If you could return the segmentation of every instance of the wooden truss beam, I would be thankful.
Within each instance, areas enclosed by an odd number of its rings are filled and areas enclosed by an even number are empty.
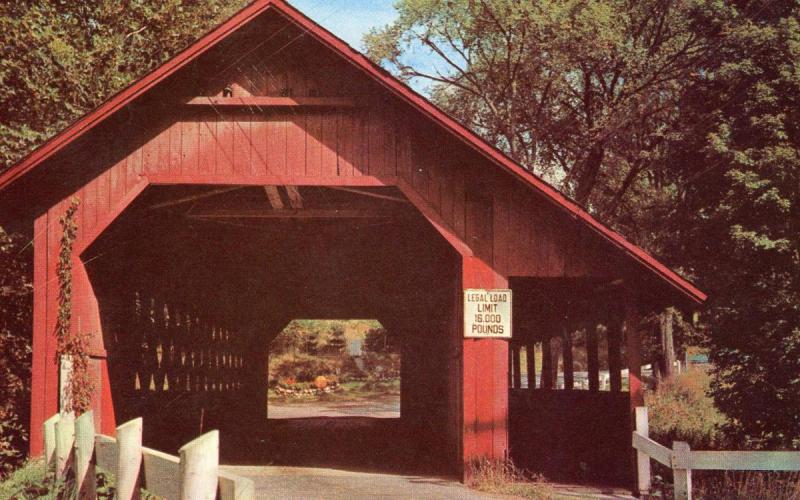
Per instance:
[[[285,208],[284,204],[282,200],[277,186],[269,185],[264,187],[268,200],[272,208],[276,210],[281,210]]]
[[[331,209],[326,209],[210,209],[202,209],[190,212],[187,217],[195,219],[357,219],[394,218],[403,216],[403,212],[393,211],[367,210],[359,209]]]
[[[303,199],[301,195],[297,186],[290,186],[286,185],[285,188],[289,199],[290,205],[292,209],[303,209]]]

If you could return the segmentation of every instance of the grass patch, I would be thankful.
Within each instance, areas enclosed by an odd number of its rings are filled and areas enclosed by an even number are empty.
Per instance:
[[[27,500],[39,499],[68,500],[77,499],[74,480],[70,474],[66,480],[54,481],[52,474],[46,474],[44,463],[42,459],[35,459],[27,462],[21,467],[9,475],[4,481],[0,482],[0,499]],[[96,490],[98,499],[114,499],[115,491],[113,475],[97,467],[96,472]],[[161,498],[143,489],[140,498],[144,500],[162,500]]]
[[[540,476],[534,476],[528,475],[516,467],[509,461],[504,461],[481,459],[470,464],[468,486],[473,489],[490,494],[507,495],[529,499],[542,500],[548,500],[556,498],[554,488],[543,480]]]
[[[7,499],[16,498],[20,499],[39,498],[46,496],[51,490],[45,486],[45,470],[43,461],[39,460],[31,460],[12,473],[4,481],[0,482],[0,498]]]

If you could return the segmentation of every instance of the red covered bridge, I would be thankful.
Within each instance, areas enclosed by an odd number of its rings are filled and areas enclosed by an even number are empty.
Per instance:
[[[705,300],[703,293],[471,132],[282,0],[257,0],[172,59],[66,129],[0,177],[0,223],[19,226],[31,233],[35,248],[31,455],[42,453],[42,424],[59,406],[59,366],[55,357],[57,294],[56,268],[61,232],[58,220],[74,196],[80,200],[74,268],[73,328],[91,333],[91,366],[96,382],[94,402],[99,430],[110,435],[117,423],[142,414],[148,420],[146,443],[166,450],[211,426],[222,429],[223,450],[234,451],[264,431],[265,449],[287,447],[282,433],[269,431],[266,416],[266,362],[269,342],[292,318],[376,318],[402,340],[402,418],[375,433],[363,454],[388,455],[460,476],[466,463],[477,457],[511,458],[535,470],[627,482],[631,478],[630,409],[641,401],[639,316],[667,304],[691,307]],[[465,339],[463,289],[512,289],[513,339]],[[587,391],[575,387],[573,344],[579,336],[586,352]],[[336,444],[315,442],[304,453],[337,456]],[[520,351],[527,351],[529,385],[521,377]],[[599,373],[607,367],[611,390],[600,390]],[[536,370],[534,350],[542,351],[542,370]],[[621,372],[629,366],[628,392]]]

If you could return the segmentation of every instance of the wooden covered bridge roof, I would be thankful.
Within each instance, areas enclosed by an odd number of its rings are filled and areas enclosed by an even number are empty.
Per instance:
[[[0,175],[0,213],[19,219],[28,219],[44,207],[24,179],[30,180],[34,171],[46,171],[48,165],[80,138],[139,98],[257,17],[271,9],[277,12],[349,63],[480,155],[527,186],[570,216],[576,223],[584,225],[637,264],[669,285],[683,298],[695,303],[702,303],[707,298],[704,293],[648,253],[596,219],[580,206],[536,175],[527,170],[370,60],[283,0],[256,0],[164,64],[110,98],[101,105],[46,142],[17,164]],[[24,207],[14,200],[25,200]]]

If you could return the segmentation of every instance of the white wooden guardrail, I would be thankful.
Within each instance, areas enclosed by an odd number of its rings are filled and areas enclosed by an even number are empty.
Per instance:
[[[180,456],[174,456],[142,446],[143,421],[140,417],[116,427],[117,438],[94,433],[93,413],[89,411],[76,419],[66,414],[56,414],[44,423],[45,449],[45,459],[48,474],[52,474],[58,479],[65,479],[71,468],[75,478],[76,498],[91,499],[96,498],[95,483],[95,464],[115,475],[116,487],[115,499],[128,500],[139,497],[139,490],[143,487],[156,496],[171,500],[219,499],[224,500],[252,500],[255,495],[254,484],[251,480],[233,475],[219,470],[219,433],[215,430],[202,435],[182,447],[179,452]]]
[[[638,469],[637,486],[641,495],[648,494],[651,486],[650,471],[650,458],[672,469],[673,473],[674,495],[675,500],[690,500],[692,496],[692,470],[739,470],[762,471],[800,471],[800,452],[782,451],[692,451],[688,443],[678,441],[674,442],[671,449],[649,439],[648,413],[646,407],[636,407],[636,428],[633,433],[632,444],[637,451],[637,463]]]

